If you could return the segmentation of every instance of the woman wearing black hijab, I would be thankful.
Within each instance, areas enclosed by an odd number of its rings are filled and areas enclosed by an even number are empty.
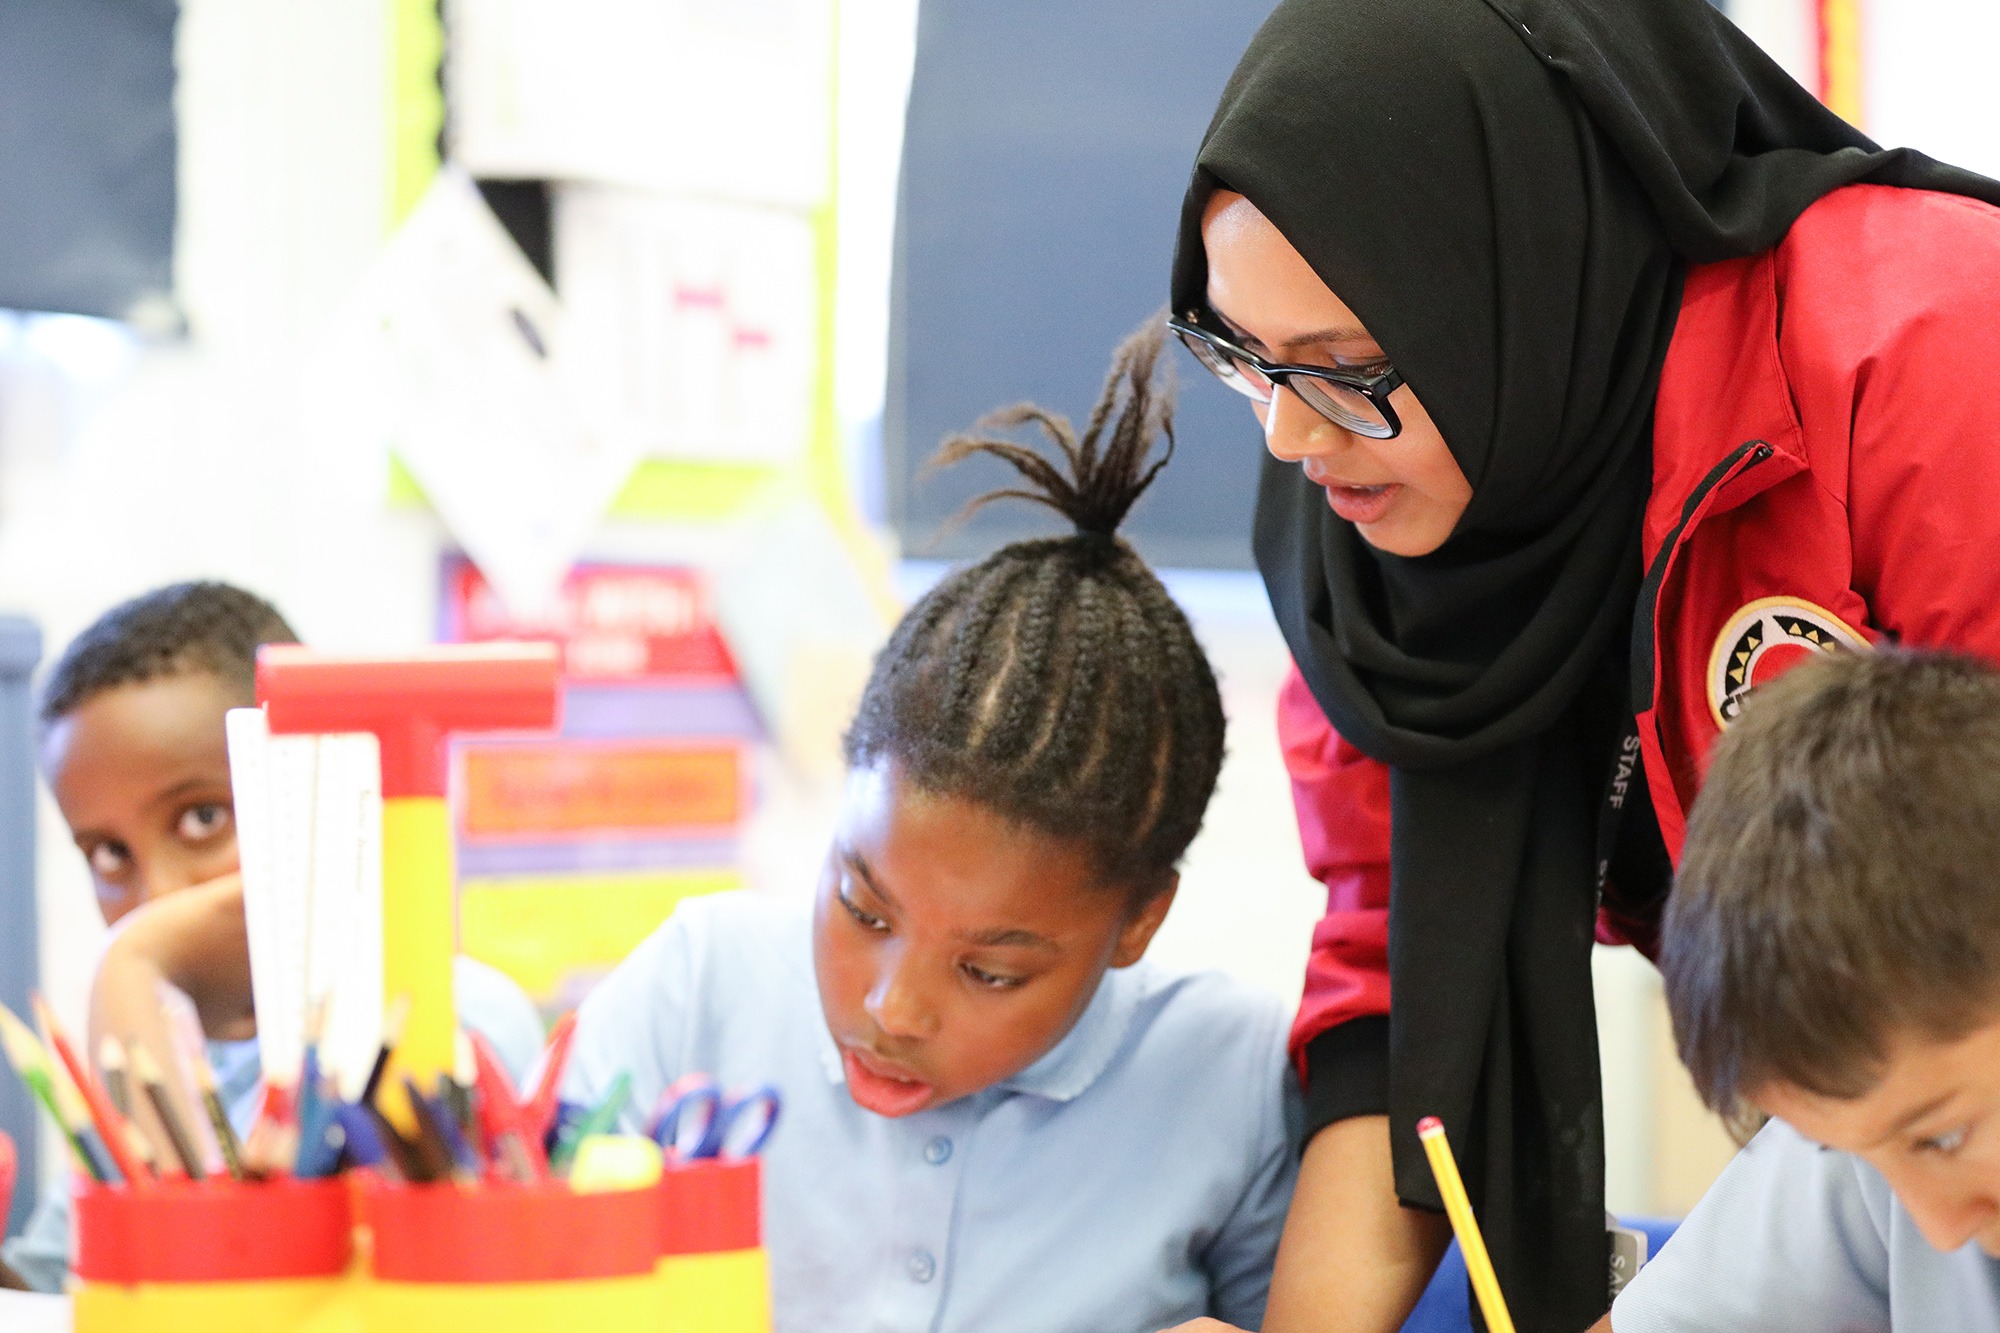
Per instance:
[[[1565,1333],[1593,1322],[1608,1305],[1601,1099],[1589,973],[1594,928],[1649,949],[1708,746],[1754,686],[1804,652],[1889,638],[2000,654],[2000,562],[1978,557],[2000,543],[2000,392],[2000,185],[1905,151],[1882,151],[1822,107],[1702,0],[1285,0],[1244,55],[1202,145],[1182,220],[1172,291],[1175,327],[1208,367],[1250,396],[1267,438],[1255,531],[1256,557],[1297,667],[1283,722],[1308,855],[1330,890],[1294,1041],[1307,1075],[1313,1135],[1274,1285],[1267,1330],[1395,1330],[1421,1290],[1447,1237],[1414,1123],[1434,1113],[1449,1127],[1519,1327]]]

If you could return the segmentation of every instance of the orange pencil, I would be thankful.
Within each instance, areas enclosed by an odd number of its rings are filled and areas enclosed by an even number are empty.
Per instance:
[[[37,1018],[62,1065],[77,1088],[97,1131],[120,1174],[133,1188],[145,1188],[151,1181],[151,1175],[130,1152],[127,1126],[86,1066],[82,1063],[39,992],[31,994],[31,1002]]]

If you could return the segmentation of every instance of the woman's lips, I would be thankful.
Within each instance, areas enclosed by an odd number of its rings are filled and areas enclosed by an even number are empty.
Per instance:
[[[1330,507],[1339,517],[1355,524],[1364,526],[1381,520],[1402,489],[1401,483],[1364,486],[1322,482]]]
[[[841,1053],[847,1085],[852,1099],[865,1109],[890,1118],[905,1116],[923,1108],[933,1098],[934,1090],[931,1084],[911,1077],[897,1067],[853,1048],[843,1047]]]

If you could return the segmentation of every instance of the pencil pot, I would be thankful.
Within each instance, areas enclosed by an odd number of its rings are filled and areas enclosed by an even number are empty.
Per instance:
[[[653,1329],[662,1324],[661,1284],[655,1269],[660,1248],[658,1199],[653,1188],[576,1194],[562,1181],[527,1184],[492,1183],[475,1186],[373,1182],[362,1187],[363,1220],[372,1232],[372,1279],[365,1287],[365,1324],[370,1333],[428,1333],[442,1327],[476,1327],[480,1333],[536,1333],[569,1328]]]
[[[656,1192],[660,1208],[661,1257],[658,1269],[667,1313],[662,1327],[672,1333],[771,1333],[768,1269],[761,1241],[760,1172],[757,1158],[735,1159],[701,1159],[668,1167]]]
[[[75,1333],[120,1333],[141,1328],[153,1333],[280,1333],[303,1328],[339,1293],[352,1257],[352,1213],[347,1182],[334,1180],[246,1183],[224,1180],[160,1182],[141,1190],[82,1183],[75,1197],[74,1320]]]

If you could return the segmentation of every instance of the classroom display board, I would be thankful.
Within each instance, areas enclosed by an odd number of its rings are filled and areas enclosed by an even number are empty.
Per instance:
[[[149,308],[169,310],[176,189],[174,38],[177,7],[173,0],[63,0],[62,3],[0,4],[0,182],[0,293],[0,307],[124,318]]]
[[[899,204],[884,452],[892,515],[908,553],[958,558],[985,553],[1004,540],[1056,531],[1054,520],[1020,505],[993,506],[940,537],[939,530],[970,496],[1006,483],[1002,466],[981,461],[926,477],[923,466],[941,439],[993,409],[1028,398],[1080,420],[1089,412],[1118,339],[1165,303],[1178,213],[1195,150],[1228,74],[1271,5],[1264,0],[1127,0],[1081,5],[1045,0],[925,0],[920,17]],[[1244,403],[1176,350],[1181,385],[1178,453],[1123,530],[1151,560],[1168,565],[1246,566],[1261,438]]]
[[[707,580],[699,571],[673,566],[585,563],[571,571],[553,612],[529,619],[514,615],[472,564],[454,555],[445,561],[441,639],[457,642],[538,640],[558,644],[562,658],[561,732],[556,736],[466,738],[457,744],[455,789],[460,941],[463,951],[508,973],[551,1013],[574,1007],[591,984],[647,936],[683,897],[740,886],[739,842],[751,806],[758,719],[713,617]]]

